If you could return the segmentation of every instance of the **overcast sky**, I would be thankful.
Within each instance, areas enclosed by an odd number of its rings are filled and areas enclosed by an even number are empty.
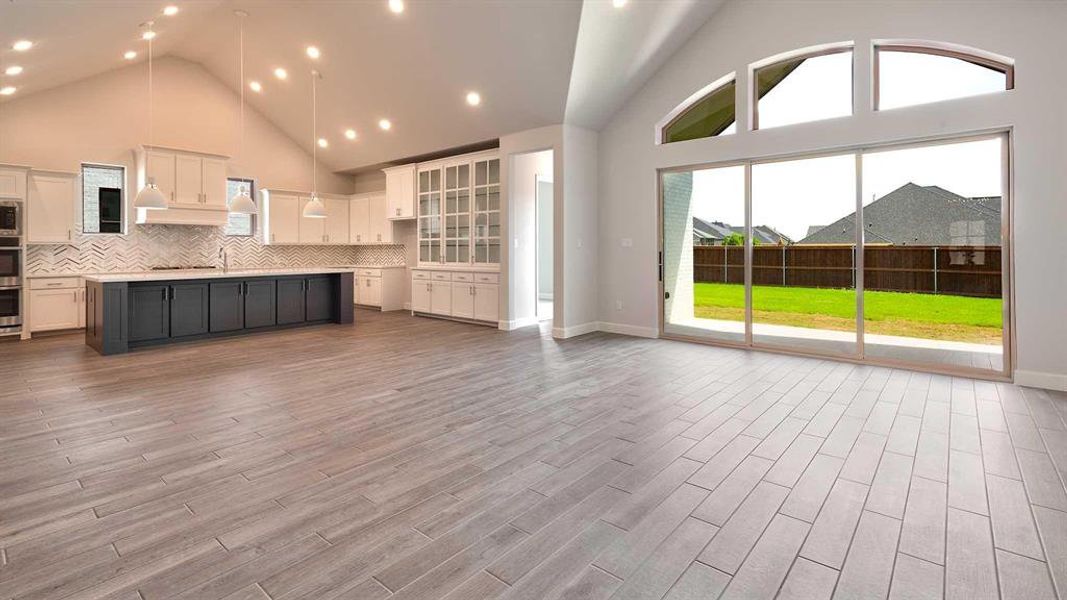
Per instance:
[[[855,158],[850,155],[755,165],[753,169],[753,225],[770,225],[796,241],[806,236],[809,226],[823,226],[855,211]],[[966,197],[1001,195],[1001,140],[991,140],[870,153],[864,156],[863,196],[865,205],[909,182],[921,185],[936,185]],[[953,59],[901,53],[882,54],[882,106],[902,106],[986,92],[1003,87],[1003,75]],[[851,54],[836,54],[806,61],[760,102],[761,126],[776,125],[849,114]],[[701,219],[739,226],[744,224],[743,167],[729,167],[694,172],[694,214]],[[805,98],[800,89],[821,89],[818,99]]]

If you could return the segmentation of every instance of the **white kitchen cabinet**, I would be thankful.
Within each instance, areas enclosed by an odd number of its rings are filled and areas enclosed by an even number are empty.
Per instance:
[[[413,312],[427,313],[431,312],[431,294],[432,284],[429,280],[413,279],[412,284],[412,293],[411,308]]]
[[[499,284],[485,284],[477,283],[473,285],[474,297],[474,313],[473,317],[475,320],[495,322],[499,320]]]
[[[29,296],[29,320],[31,333],[47,331],[81,328],[85,327],[85,287],[80,277],[31,278]]]
[[[499,273],[483,270],[463,270],[417,269],[412,271],[411,286],[411,309],[413,313],[442,316],[475,321],[496,325],[499,319]]]
[[[264,244],[294,244],[300,242],[300,198],[294,195],[289,195],[273,193],[263,193],[264,203],[265,220],[263,229],[264,235]]]
[[[27,193],[27,168],[14,166],[0,166],[0,199],[10,199],[25,200]]]
[[[349,208],[350,212],[350,243],[355,244],[365,244],[370,243],[369,214],[369,197],[365,195],[358,195],[352,197]]]
[[[76,175],[64,173],[31,172],[29,180],[27,237],[28,243],[67,243],[72,241],[75,230],[75,218],[78,189]]]
[[[444,281],[431,281],[431,288],[430,292],[431,298],[431,313],[446,316],[452,316],[452,283]]]
[[[176,154],[175,159],[175,183],[173,203],[179,205],[200,205],[202,193],[202,159],[196,155]]]
[[[162,224],[224,226],[228,219],[227,177],[228,157],[191,151],[152,146],[142,148],[138,156],[138,190],[149,181],[154,181],[168,202],[168,211],[137,210],[136,224]]]
[[[390,266],[370,267],[356,269],[354,276],[356,283],[354,298],[354,304],[379,308],[383,311],[401,310],[408,301],[405,288],[406,268],[403,264]]]
[[[386,196],[382,195],[374,195],[369,200],[369,213],[370,239],[371,243],[384,244],[393,244],[392,227],[392,222],[387,217]]]
[[[349,213],[350,201],[346,199],[334,198],[328,198],[323,200],[328,213],[324,223],[324,243],[338,245],[346,245],[350,243],[350,217]]]
[[[501,251],[500,200],[500,161],[495,150],[443,159],[418,165],[416,186],[418,229],[418,262],[422,265],[454,266],[475,265],[491,268],[499,264]]]
[[[146,183],[154,182],[163,195],[167,198],[169,203],[175,203],[175,182],[176,178],[175,167],[175,157],[173,153],[151,150],[146,150],[145,155],[145,171]]]
[[[227,162],[222,159],[203,157],[202,162],[202,202],[206,207],[221,209],[228,209],[227,186]]]
[[[386,179],[386,212],[387,218],[392,220],[411,219],[415,218],[415,187],[416,165],[412,164],[383,169]]]
[[[381,277],[363,277],[361,279],[363,286],[361,293],[362,303],[369,306],[381,307],[382,301],[382,281]]]
[[[473,319],[475,315],[475,300],[473,284],[468,282],[452,282],[452,289],[451,303],[452,311],[451,316],[460,318]]]
[[[300,214],[298,228],[298,241],[302,244],[322,244],[325,240],[325,218],[307,217],[303,216],[304,206],[310,201],[310,197],[298,197],[298,210]]]

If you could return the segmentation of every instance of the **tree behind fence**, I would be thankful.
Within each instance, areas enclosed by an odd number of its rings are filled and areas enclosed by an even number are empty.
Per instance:
[[[1001,297],[1001,246],[867,246],[864,250],[864,283],[867,290],[932,293],[983,297]],[[753,285],[780,285],[802,287],[845,288],[855,286],[854,267],[854,247],[847,245],[806,245],[753,246]],[[744,284],[744,248],[740,246],[694,246],[694,282]]]

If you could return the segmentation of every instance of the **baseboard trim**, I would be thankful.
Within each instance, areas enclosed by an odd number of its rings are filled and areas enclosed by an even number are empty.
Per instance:
[[[403,310],[408,311],[412,310],[411,309],[411,303],[409,302],[404,302],[403,305]]]
[[[657,328],[645,327],[618,323],[606,322],[598,322],[598,329],[601,331],[630,336],[648,338],[659,338],[659,332]]]
[[[1067,375],[1043,372],[1023,370],[1016,370],[1014,373],[1014,382],[1018,385],[1062,391],[1067,391]]]
[[[598,331],[598,327],[599,323],[594,321],[581,324],[569,327],[553,327],[552,332],[553,338],[560,339],[565,339],[582,335]]]
[[[505,321],[500,321],[499,329],[505,331],[509,331],[525,327],[538,325],[539,321],[536,317],[529,317],[525,318]]]

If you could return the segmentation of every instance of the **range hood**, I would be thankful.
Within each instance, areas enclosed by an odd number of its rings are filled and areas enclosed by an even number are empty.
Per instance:
[[[228,156],[200,151],[160,146],[143,145],[134,150],[137,167],[137,189],[141,189],[149,181],[154,182],[167,200],[167,209],[136,208],[135,222],[139,225],[154,224],[221,227],[227,225],[229,213],[227,199]]]

